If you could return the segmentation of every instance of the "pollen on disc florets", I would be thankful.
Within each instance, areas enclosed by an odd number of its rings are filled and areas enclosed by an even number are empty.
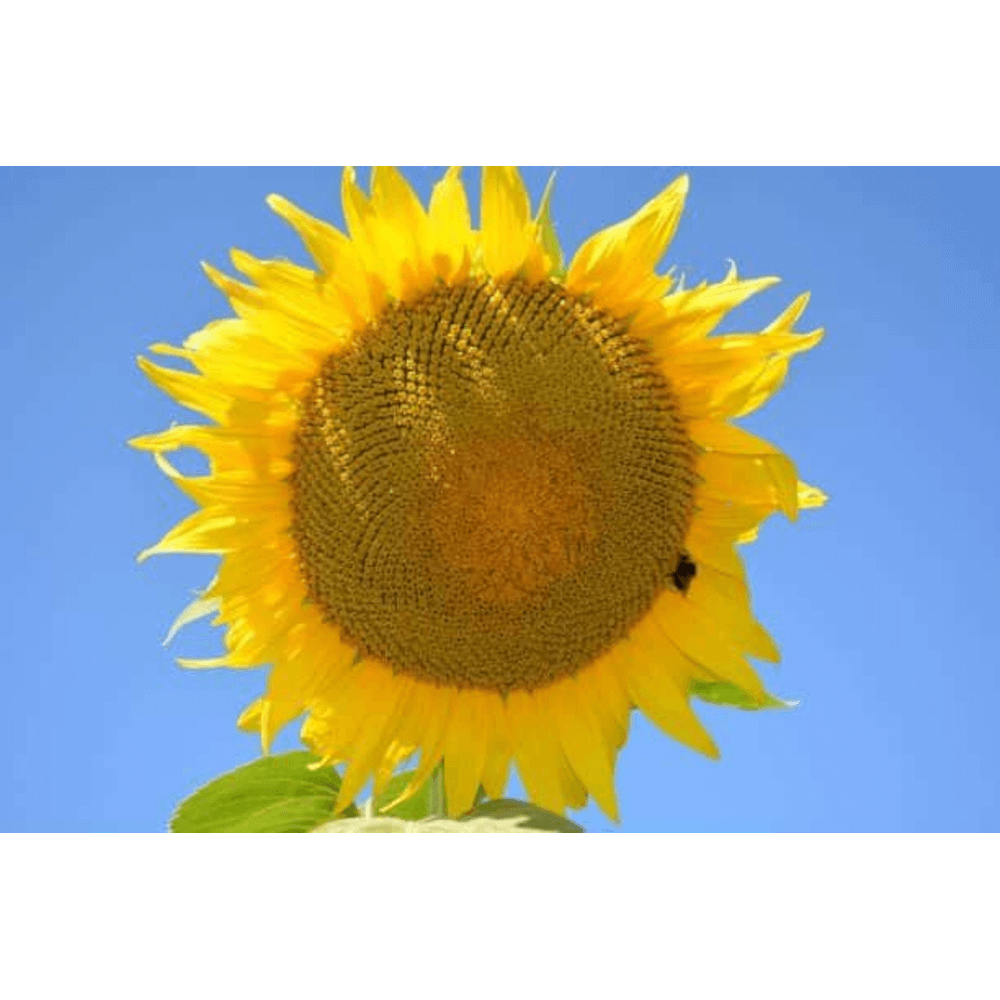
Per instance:
[[[533,689],[574,673],[622,638],[669,583],[679,560],[693,509],[695,451],[679,417],[672,391],[626,323],[594,308],[556,283],[483,279],[436,288],[415,301],[391,305],[342,350],[327,359],[303,396],[294,459],[292,528],[309,596],[364,654],[383,660],[395,670],[437,684],[498,690]]]

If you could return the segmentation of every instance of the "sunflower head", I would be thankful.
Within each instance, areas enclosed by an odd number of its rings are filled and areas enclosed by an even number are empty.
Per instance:
[[[584,805],[589,793],[616,818],[613,769],[635,706],[678,740],[712,756],[717,750],[690,707],[692,694],[749,708],[773,704],[747,657],[777,660],[777,648],[751,612],[738,543],[751,540],[764,517],[822,503],[779,449],[730,423],[759,406],[782,384],[791,355],[815,345],[822,332],[794,333],[805,295],[759,334],[714,335],[726,313],[775,279],[739,280],[734,268],[720,283],[680,289],[656,269],[679,221],[688,181],[682,177],[629,219],[586,240],[565,270],[545,197],[536,214],[515,168],[484,168],[479,229],[473,228],[459,171],[446,171],[426,209],[394,168],[374,168],[368,196],[346,169],[341,190],[347,235],[273,195],[268,202],[300,234],[318,269],[232,253],[248,284],[205,268],[233,305],[235,317],[210,324],[179,348],[155,344],[150,350],[184,359],[188,369],[139,362],[151,381],[209,420],[134,439],[201,508],[146,552],[213,552],[223,556],[217,577],[186,617],[212,612],[226,628],[226,654],[191,666],[271,667],[265,693],[239,720],[268,742],[279,726],[306,712],[303,738],[326,763],[347,763],[338,806],[346,806],[371,776],[378,792],[405,758],[420,753],[413,790],[443,761],[450,814],[466,812],[480,787],[500,797],[513,760],[532,799],[557,812]],[[211,464],[208,476],[183,477],[165,456],[184,446],[202,449]]]

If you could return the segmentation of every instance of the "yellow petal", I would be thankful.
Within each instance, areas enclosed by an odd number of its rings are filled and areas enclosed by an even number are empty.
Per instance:
[[[274,335],[265,340],[274,349],[280,349],[293,356],[303,352],[328,352],[346,337],[347,318],[323,292],[323,279],[315,272],[282,260],[262,261],[238,249],[232,249],[230,255],[234,267],[253,280],[265,299],[264,308],[284,315],[297,321],[278,325]]]
[[[715,497],[720,500],[781,510],[793,521],[798,517],[798,479],[794,463],[782,453],[758,455],[736,455],[717,452],[711,452],[699,456],[697,468],[703,482],[699,489],[699,495]]]
[[[368,238],[368,229],[375,215],[374,209],[356,182],[356,175],[353,167],[345,166],[342,174],[341,193],[343,210],[351,240],[356,244],[366,245]]]
[[[159,388],[171,396],[182,405],[201,413],[219,422],[224,420],[227,412],[233,402],[233,397],[214,386],[202,375],[165,368],[157,365],[140,356],[137,360],[138,365],[145,375]]]
[[[415,749],[413,745],[394,739],[389,745],[375,773],[373,791],[376,798],[380,797],[385,791],[397,767],[408,757],[412,755]],[[387,812],[390,806],[382,805],[380,812]]]
[[[264,702],[264,698],[257,698],[242,712],[237,721],[237,727],[243,731],[250,732],[257,732],[260,730],[261,716]]]
[[[261,738],[262,751],[265,755],[269,752],[275,736],[290,722],[298,716],[302,714],[306,706],[297,700],[278,702],[265,697],[258,726]]]
[[[485,726],[487,737],[486,749],[483,766],[482,784],[488,797],[493,798],[502,797],[507,784],[510,760],[512,751],[505,702],[497,693],[488,693],[485,703],[487,720]]]
[[[457,817],[471,809],[482,777],[487,741],[485,699],[484,693],[476,690],[461,691],[455,702],[445,738],[444,757],[444,774],[448,816]]]
[[[395,226],[412,240],[414,252],[418,253],[422,250],[421,238],[426,238],[427,228],[427,217],[424,209],[409,183],[397,168],[389,166],[375,166],[372,170],[372,204],[377,214],[385,221]]]
[[[327,353],[338,344],[330,328],[319,328],[300,323],[289,314],[263,307],[258,311],[250,310],[252,319],[231,319],[211,322],[185,340],[183,351],[170,348],[170,353],[186,357],[204,376],[237,399],[269,404],[276,400],[272,390],[292,384],[300,385],[312,375],[318,366],[318,350]],[[166,345],[154,345],[150,350],[163,351]]]
[[[233,514],[254,518],[269,514],[273,519],[278,531],[278,523],[287,523],[289,496],[287,485],[282,482],[262,482],[244,472],[232,473],[217,473],[209,476],[183,477],[160,451],[154,454],[154,460],[162,472],[170,478],[178,488],[204,507],[215,507]],[[289,463],[286,475],[292,471]]]
[[[164,647],[169,645],[178,632],[187,625],[214,613],[217,617],[220,609],[220,603],[218,597],[208,597],[202,595],[184,607],[171,625],[163,642]],[[218,616],[213,624],[219,624]]]
[[[461,167],[453,166],[447,169],[443,178],[434,186],[430,200],[429,215],[433,225],[443,233],[450,233],[464,240],[467,234],[471,232],[471,219],[465,189],[460,177]]]
[[[521,690],[510,692],[507,701],[508,717],[510,721],[514,754],[522,780],[531,799],[543,807],[560,815],[564,812],[566,804],[557,770],[561,765],[560,759],[553,759],[541,737],[542,729],[548,725],[547,721],[540,718],[534,695]]]
[[[227,552],[242,541],[239,520],[231,514],[221,513],[214,509],[204,509],[196,512],[172,528],[157,544],[146,549],[137,558],[140,563],[153,555],[171,553],[196,552],[218,554]]]
[[[336,629],[324,623],[321,629],[311,629],[300,623],[284,637],[268,678],[267,697],[272,713],[271,722],[275,733],[306,709],[318,695],[334,690],[352,668],[356,652],[351,645],[342,641]]]
[[[763,455],[780,454],[780,450],[769,442],[725,421],[714,419],[700,419],[687,422],[687,429],[690,436],[698,445],[709,450],[738,455]]]
[[[621,749],[627,741],[630,719],[630,706],[623,674],[614,649],[611,653],[580,671],[576,678],[581,690],[581,695],[592,706],[607,744],[615,752]]]
[[[739,281],[734,265],[721,283],[704,283],[693,289],[677,290],[662,299],[660,314],[649,313],[649,318],[653,324],[646,332],[656,345],[668,350],[700,341],[709,335],[729,312],[756,294],[778,283],[779,279],[773,276]]]
[[[312,216],[281,196],[272,193],[266,199],[268,206],[294,229],[301,239],[307,250],[324,272],[331,274],[337,271],[341,264],[343,256],[349,252],[349,241],[346,236],[330,224]]]
[[[708,339],[698,346],[677,351],[663,363],[679,393],[682,409],[691,417],[738,417],[750,412],[767,400],[781,385],[787,372],[790,357],[816,346],[822,338],[824,332],[820,329],[808,333],[766,332],[756,335],[727,335]]]
[[[412,742],[422,748],[420,761],[409,784],[400,798],[400,802],[422,787],[442,757],[448,721],[454,704],[459,694],[456,688],[418,684],[407,715],[403,719],[404,733],[412,733]]]
[[[383,757],[390,741],[395,735],[398,718],[404,712],[415,682],[409,677],[395,678],[387,671],[378,671],[383,675],[372,679],[371,685],[364,698],[366,709],[361,713],[364,723],[357,740],[350,748],[350,763],[344,774],[335,806],[335,812],[340,812],[354,799]]]
[[[272,195],[267,199],[270,207],[295,228],[302,240],[325,274],[324,295],[327,290],[335,291],[337,304],[354,325],[364,325],[373,317],[374,306],[370,294],[371,290],[356,248],[349,238],[332,226],[314,218],[278,196]]]
[[[744,651],[757,658],[776,663],[780,661],[780,652],[773,639],[754,617],[750,607],[749,591],[742,582],[722,573],[707,565],[699,566],[685,598],[700,609],[711,619],[719,623],[720,627],[729,628]]]
[[[460,177],[460,167],[450,167],[433,189],[429,210],[432,246],[432,260],[438,274],[446,281],[457,279],[464,269],[468,268],[474,248],[474,240],[466,192]]]
[[[619,314],[631,311],[637,300],[661,296],[670,285],[670,280],[657,276],[655,270],[673,237],[680,219],[689,185],[687,176],[682,175],[631,217],[590,237],[579,249],[570,266],[566,282],[567,288],[575,293],[592,294],[603,305]]]
[[[760,679],[727,638],[719,632],[718,624],[679,593],[666,590],[658,600],[651,617],[680,651],[715,677],[735,684],[754,698],[763,700],[765,692]]]
[[[636,657],[630,662],[627,677],[629,695],[640,710],[667,734],[688,746],[714,759],[719,758],[719,752],[714,742],[690,707],[687,694],[678,687],[676,681],[667,669],[650,659]]]
[[[539,240],[548,258],[548,269],[557,277],[561,277],[564,271],[563,262],[563,254],[551,215],[551,198],[557,173],[553,172],[543,193],[536,218],[536,224]]]
[[[424,208],[403,175],[395,167],[375,166],[372,172],[372,204],[375,210],[378,225],[376,230],[379,252],[385,259],[394,259],[399,278],[400,294],[409,299],[432,286],[435,276],[432,264],[432,244],[430,224]]]
[[[619,817],[614,784],[614,755],[605,738],[595,714],[579,687],[576,679],[572,677],[559,683],[544,693],[549,710],[549,716],[554,719],[562,745],[571,766],[607,816],[617,822]]]
[[[692,525],[685,543],[697,566],[704,564],[710,565],[719,571],[742,581],[746,579],[745,568],[741,557],[733,546],[734,536],[721,536],[699,516]]]
[[[516,167],[485,166],[483,170],[481,212],[481,234],[484,265],[490,274],[500,277],[516,272],[526,261],[534,243],[529,196]]]
[[[823,491],[816,487],[800,481],[798,484],[798,505],[800,509],[810,509],[822,506],[827,502],[829,498]]]

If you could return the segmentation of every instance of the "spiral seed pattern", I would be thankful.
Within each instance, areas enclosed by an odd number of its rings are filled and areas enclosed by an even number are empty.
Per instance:
[[[392,305],[342,351],[328,358],[302,399],[293,473],[293,534],[310,597],[361,651],[425,682],[504,691],[537,688],[580,669],[625,636],[673,578],[693,511],[695,451],[678,414],[672,390],[626,323],[593,308],[555,282],[475,280],[438,288],[414,302]]]

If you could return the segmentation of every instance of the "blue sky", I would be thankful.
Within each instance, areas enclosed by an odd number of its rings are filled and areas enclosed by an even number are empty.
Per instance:
[[[995,830],[1000,827],[998,698],[1000,691],[995,647],[998,472],[994,406],[997,363],[997,171],[661,168],[561,168],[552,207],[564,248],[571,252],[589,232],[628,215],[684,169],[693,178],[687,213],[667,259],[694,280],[721,278],[731,257],[745,275],[778,274],[784,282],[733,314],[725,329],[755,329],[805,289],[814,293],[802,327],[825,326],[826,341],[796,362],[784,391],[745,425],[782,445],[832,502],[791,525],[775,517],[745,552],[758,615],[783,647],[783,664],[762,669],[774,692],[801,702],[792,712],[751,714],[705,706],[699,710],[723,749],[721,762],[707,761],[674,743],[636,716],[617,771],[623,830]],[[203,623],[185,630],[170,650],[159,644],[176,613],[213,574],[211,557],[163,557],[136,567],[134,557],[190,509],[186,501],[126,439],[181,419],[183,411],[141,378],[133,360],[151,341],[178,341],[227,309],[198,266],[201,259],[226,267],[229,247],[306,261],[296,239],[262,201],[273,190],[340,225],[339,173],[331,168],[179,170],[0,170],[2,357],[7,417],[0,425],[8,486],[0,495],[7,567],[0,646],[9,741],[0,766],[0,830],[135,831],[162,829],[175,803],[204,781],[257,755],[256,741],[234,729],[235,716],[262,689],[262,672],[186,672],[173,663],[174,655],[212,655],[221,636]],[[424,197],[441,171],[422,167],[406,172]],[[529,168],[524,174],[536,200],[552,168]],[[593,831],[612,827],[592,806],[575,817]],[[295,726],[279,745],[297,745]]]

